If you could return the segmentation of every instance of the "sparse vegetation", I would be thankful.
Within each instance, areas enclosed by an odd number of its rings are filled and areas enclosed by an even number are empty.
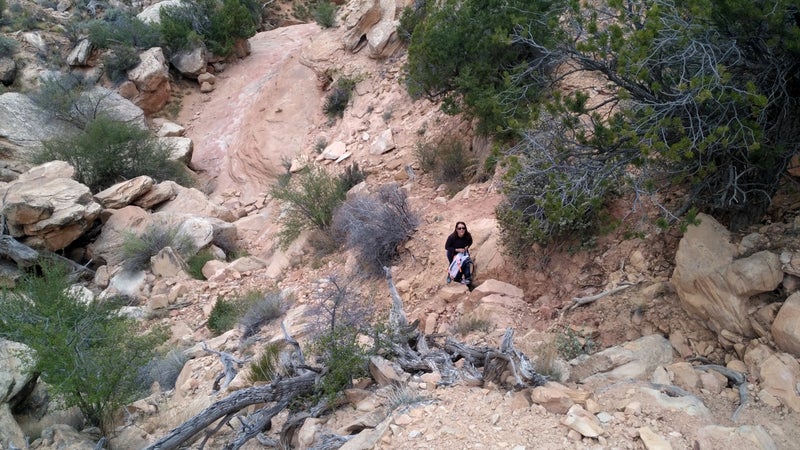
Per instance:
[[[112,82],[117,83],[127,80],[127,71],[137,66],[140,62],[138,51],[135,48],[127,46],[115,46],[102,58],[104,71]]]
[[[183,349],[176,348],[169,351],[164,355],[155,357],[140,370],[140,377],[139,384],[144,387],[149,387],[153,382],[157,382],[162,391],[173,389],[182,369],[189,358],[186,354]]]
[[[149,133],[135,125],[99,116],[89,122],[83,130],[77,134],[44,142],[42,147],[32,157],[32,162],[38,164],[59,159],[70,163],[75,169],[75,178],[80,182],[87,185],[94,192],[98,192],[118,182],[142,175],[148,175],[159,181],[171,180],[188,185],[189,178],[182,163],[170,159],[172,149]]]
[[[255,333],[265,324],[269,321],[280,316],[283,311],[280,294],[275,292],[265,293],[258,290],[254,290],[230,299],[218,298],[208,318],[207,327],[216,335],[222,334],[232,329],[239,323],[243,326],[245,338]]]
[[[260,356],[250,363],[248,373],[246,379],[249,384],[254,384],[262,382],[272,382],[281,372],[280,355],[282,344],[274,342],[265,345]]]
[[[0,58],[12,57],[17,50],[19,46],[16,40],[0,35]]]
[[[283,225],[278,237],[283,246],[287,246],[298,237],[303,230],[312,229],[327,231],[331,224],[334,210],[339,206],[344,199],[346,192],[343,188],[339,178],[329,173],[323,168],[319,166],[310,166],[301,173],[294,176],[285,184],[279,183],[273,186],[271,196],[276,199],[283,202],[285,207],[278,220]]]
[[[213,254],[210,249],[205,248],[189,257],[186,262],[189,269],[188,272],[193,278],[200,280],[204,280],[206,279],[202,272],[202,269],[207,262],[215,259]]]
[[[106,12],[102,18],[89,21],[87,25],[89,41],[96,47],[102,49],[112,49],[116,47],[123,47],[142,50],[160,45],[161,35],[158,27],[149,25],[143,22],[130,12],[119,9],[114,9]]]
[[[165,340],[165,333],[159,329],[140,335],[132,321],[117,313],[113,305],[107,302],[78,298],[70,290],[67,268],[44,260],[41,277],[26,274],[16,291],[3,291],[0,297],[0,337],[25,344],[37,351],[33,369],[46,382],[51,393],[59,397],[66,406],[77,406],[91,424],[100,426],[107,433],[113,432],[113,419],[115,412],[149,386],[141,386],[136,367],[145,367],[155,353],[155,347]]]
[[[345,110],[349,103],[352,92],[355,87],[357,80],[353,78],[345,77],[341,77],[336,82],[333,88],[326,98],[326,99],[323,109],[327,116],[332,119],[338,117],[342,117]]]
[[[451,192],[456,192],[465,186],[467,181],[476,173],[476,161],[468,154],[460,140],[454,137],[446,137],[435,143],[418,143],[415,150],[415,156],[423,172],[430,173],[434,178],[436,182],[446,184]]]
[[[492,331],[494,327],[490,321],[469,315],[469,316],[461,316],[453,327],[453,333],[465,336],[472,332],[479,332],[488,333]]]
[[[184,5],[162,8],[160,14],[162,43],[173,53],[180,50],[189,49],[201,42],[214,54],[226,57],[232,53],[236,41],[246,39],[254,35],[261,20],[261,6],[250,0],[224,0],[220,2],[212,0],[191,0]]]
[[[583,354],[589,354],[593,353],[595,345],[591,339],[582,335],[582,334],[570,327],[564,327],[557,332],[555,336],[554,343],[558,354],[567,360],[573,359]]]
[[[128,270],[137,271],[149,267],[151,258],[157,254],[166,247],[170,247],[178,253],[184,256],[194,251],[191,241],[187,236],[179,233],[177,228],[157,225],[149,225],[141,235],[131,232],[125,233],[123,239],[122,252],[125,258],[124,267]]]
[[[431,399],[427,396],[423,395],[405,385],[401,386],[393,386],[388,396],[386,407],[389,412],[409,406],[413,406]]]
[[[392,260],[398,255],[398,246],[407,240],[413,233],[419,223],[417,217],[411,212],[405,191],[395,184],[381,186],[375,194],[368,195],[362,194],[356,195],[344,202],[336,212],[334,219],[334,234],[344,236],[347,247],[356,250],[363,268],[371,275],[381,275],[383,266],[391,265]]]
[[[314,10],[314,19],[322,28],[330,28],[335,26],[335,16],[337,9],[336,5],[334,3],[323,0],[318,2]]]

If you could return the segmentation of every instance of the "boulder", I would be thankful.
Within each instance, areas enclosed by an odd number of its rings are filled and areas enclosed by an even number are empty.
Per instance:
[[[377,137],[373,143],[370,148],[370,155],[380,155],[388,152],[396,148],[396,145],[393,138],[393,134],[391,129],[387,129],[380,133]]]
[[[141,108],[145,113],[150,114],[160,111],[169,101],[171,93],[171,86],[169,82],[169,69],[163,51],[160,47],[153,47],[140,54],[140,63],[128,71],[128,78],[135,83],[140,93],[134,99],[134,103]]]
[[[90,227],[98,217],[102,208],[94,201],[89,188],[70,178],[59,177],[72,171],[63,169],[64,162],[55,162],[35,167],[27,173],[0,189],[0,194],[5,200],[3,211],[11,235],[19,238],[32,247],[43,247],[49,250],[59,250],[65,248]]]
[[[0,145],[17,151],[36,148],[41,141],[68,134],[76,131],[72,126],[62,121],[53,120],[50,112],[41,107],[24,94],[13,92],[8,92],[0,95]]]
[[[706,323],[709,328],[718,333],[724,330],[746,337],[754,337],[755,333],[748,317],[749,311],[759,306],[750,299],[757,294],[774,290],[782,281],[783,273],[779,256],[767,251],[758,252],[744,258],[738,258],[737,246],[730,242],[730,233],[711,216],[699,214],[700,224],[689,227],[680,242],[676,257],[676,266],[672,276],[672,282],[684,308],[689,314]]]
[[[154,180],[150,176],[143,175],[114,185],[94,195],[94,199],[105,208],[110,209],[118,209],[127,206],[132,203],[150,190],[154,184]]]
[[[570,380],[586,383],[616,381],[631,379],[648,379],[656,367],[672,363],[673,357],[673,350],[669,341],[661,335],[648,335],[622,345],[612,347],[591,355],[582,355],[571,361]]]
[[[800,357],[800,292],[795,292],[785,301],[778,311],[777,315],[772,323],[771,332],[774,341],[778,348],[797,357]]]
[[[78,42],[67,57],[67,64],[72,67],[81,66],[87,66],[93,46],[87,37]]]
[[[160,12],[163,7],[179,7],[184,5],[183,0],[166,0],[164,1],[155,3],[143,9],[137,16],[138,19],[147,24],[160,24]]]
[[[201,215],[218,218],[227,222],[233,222],[236,218],[232,212],[228,209],[210,201],[207,196],[200,191],[194,188],[186,188],[176,184],[172,184],[177,194],[175,198],[158,206],[157,210],[161,212],[181,213],[192,212]]]
[[[150,209],[157,205],[175,198],[176,194],[175,187],[177,184],[171,181],[167,181],[156,184],[144,194],[133,202],[134,205],[144,209]]]
[[[169,137],[161,137],[157,139],[166,145],[170,148],[170,154],[169,159],[183,163],[185,165],[189,165],[191,161],[193,152],[193,143],[191,139],[179,136],[171,136]]]
[[[188,50],[179,50],[170,58],[170,62],[175,69],[185,78],[196,79],[202,74],[206,72],[208,63],[207,51],[205,46],[201,43]]]

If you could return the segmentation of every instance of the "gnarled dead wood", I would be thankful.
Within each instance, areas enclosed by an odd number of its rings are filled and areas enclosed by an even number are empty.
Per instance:
[[[316,375],[313,371],[303,375],[285,379],[266,385],[253,387],[237,391],[225,398],[214,403],[186,422],[173,430],[165,436],[146,449],[151,450],[164,450],[175,449],[218,420],[229,414],[237,412],[250,405],[261,403],[288,404],[294,397],[311,393],[313,389]]]
[[[202,348],[206,351],[218,355],[224,368],[223,373],[216,378],[214,382],[214,390],[218,391],[226,388],[235,377],[237,373],[237,371],[234,365],[243,365],[250,359],[241,360],[226,352],[217,351],[209,348],[205,342],[202,342]],[[225,381],[221,387],[219,385],[219,381],[224,377]]]
[[[611,289],[591,296],[583,297],[577,297],[572,299],[574,303],[570,309],[579,306],[587,304],[595,301],[603,297],[614,294],[635,285],[636,283],[631,284],[623,284]]]
[[[39,253],[26,245],[21,243],[9,235],[0,235],[0,257],[4,257],[12,260],[21,268],[26,268],[31,267],[37,263],[39,257]]]

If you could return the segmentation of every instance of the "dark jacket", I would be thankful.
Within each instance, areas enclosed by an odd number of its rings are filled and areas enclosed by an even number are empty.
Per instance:
[[[464,248],[472,245],[473,241],[470,233],[466,231],[463,237],[458,237],[457,232],[454,232],[448,236],[445,244],[445,248],[447,252],[447,257],[449,262],[451,262],[455,254],[455,248]]]

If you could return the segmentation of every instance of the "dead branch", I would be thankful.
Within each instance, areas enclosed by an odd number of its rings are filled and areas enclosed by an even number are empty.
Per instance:
[[[217,351],[210,348],[203,341],[202,346],[205,351],[218,355],[224,368],[224,372],[216,378],[214,384],[214,390],[218,391],[226,388],[235,377],[238,371],[236,369],[234,365],[238,365],[240,366],[246,363],[250,359],[241,360],[235,357],[231,353]],[[218,383],[225,376],[225,383],[220,387]]]
[[[36,264],[38,260],[39,256],[38,252],[24,244],[21,243],[9,235],[2,235],[0,238],[0,256],[11,259],[21,268],[27,268]]]
[[[624,284],[617,287],[600,293],[595,295],[584,297],[576,297],[572,299],[575,303],[569,308],[571,309],[575,307],[587,304],[595,301],[603,297],[614,294],[637,284],[639,283],[634,283],[630,284]]]

